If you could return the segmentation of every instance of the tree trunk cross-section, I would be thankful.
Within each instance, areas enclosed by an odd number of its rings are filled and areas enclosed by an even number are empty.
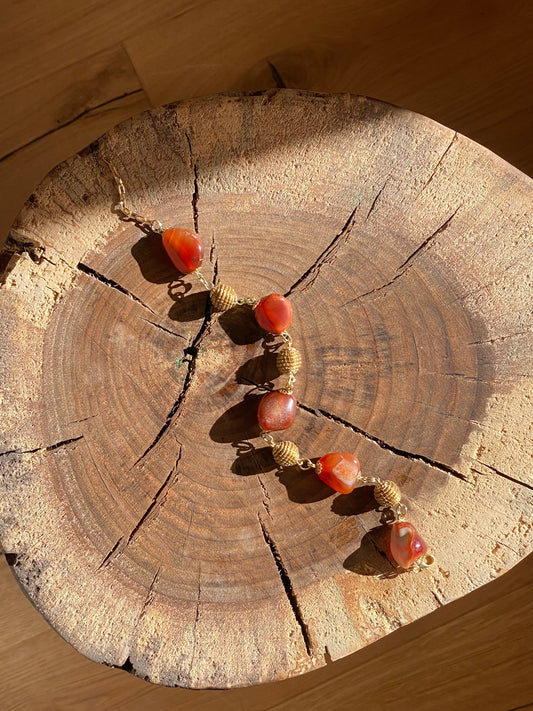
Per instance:
[[[0,462],[1,539],[15,574],[34,604],[64,638],[93,660],[123,667],[156,683],[192,687],[232,687],[289,677],[342,657],[497,577],[531,552],[532,542],[532,181],[489,151],[427,118],[367,98],[280,90],[189,101],[147,112],[116,127],[85,151],[57,167],[28,200],[11,231],[2,269],[2,351],[3,429]],[[205,274],[233,285],[240,295],[289,294],[295,314],[291,334],[305,361],[297,380],[298,417],[289,434],[305,457],[317,457],[331,450],[356,452],[364,472],[396,480],[410,509],[408,516],[428,543],[437,563],[424,573],[394,575],[379,546],[380,523],[369,486],[348,495],[335,494],[311,474],[292,468],[278,470],[258,434],[254,413],[260,395],[277,383],[273,353],[243,307],[221,315],[211,312],[204,288],[193,278],[179,278],[166,258],[159,238],[117,218],[115,187],[102,156],[110,157],[124,180],[132,208],[165,224],[197,228],[206,243]]]

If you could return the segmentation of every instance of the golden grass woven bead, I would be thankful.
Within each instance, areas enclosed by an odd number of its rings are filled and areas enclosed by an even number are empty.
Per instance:
[[[230,309],[236,305],[238,298],[234,288],[226,284],[219,283],[210,290],[210,297],[213,307],[218,311],[225,311]]]
[[[391,507],[399,503],[401,499],[401,493],[399,488],[396,483],[390,480],[384,480],[374,486],[374,496],[377,502],[382,506]]]
[[[290,441],[282,441],[275,444],[272,450],[273,457],[277,464],[281,466],[294,466],[299,460],[299,450],[296,444]]]
[[[276,363],[278,369],[280,373],[288,373],[290,372],[295,373],[300,369],[302,362],[301,354],[297,349],[291,347],[285,348],[280,351],[277,356]]]

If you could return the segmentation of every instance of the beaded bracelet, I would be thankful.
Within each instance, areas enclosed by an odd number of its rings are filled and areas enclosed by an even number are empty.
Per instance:
[[[261,298],[249,297],[239,298],[233,287],[223,283],[211,284],[200,270],[203,261],[204,247],[199,235],[190,229],[176,227],[164,228],[159,220],[149,220],[130,209],[125,203],[126,193],[124,184],[114,165],[104,158],[113,175],[119,197],[115,209],[124,221],[131,221],[148,232],[161,235],[163,245],[172,263],[181,274],[194,274],[208,291],[211,305],[215,311],[224,312],[238,306],[247,306],[252,309],[256,322],[267,333],[280,337],[284,346],[277,353],[276,363],[279,373],[288,376],[284,387],[269,392],[263,396],[258,405],[257,418],[262,439],[271,447],[274,460],[279,467],[297,466],[303,470],[314,470],[320,479],[332,489],[342,494],[347,494],[353,491],[357,484],[372,485],[374,497],[379,506],[383,507],[381,520],[388,528],[386,552],[388,559],[397,570],[421,571],[434,563],[434,557],[427,553],[427,545],[413,525],[405,520],[407,506],[401,500],[401,493],[396,483],[376,476],[362,476],[358,459],[349,452],[334,452],[325,454],[316,461],[301,457],[297,444],[289,440],[276,441],[271,433],[287,430],[295,420],[297,404],[293,391],[297,373],[301,367],[302,361],[299,351],[295,348],[288,330],[292,321],[292,304],[285,296],[273,293]]]

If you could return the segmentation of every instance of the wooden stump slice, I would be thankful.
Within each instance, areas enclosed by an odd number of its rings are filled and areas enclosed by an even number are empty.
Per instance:
[[[14,572],[32,602],[62,636],[90,659],[122,667],[155,683],[193,687],[230,687],[286,678],[343,657],[500,575],[532,549],[532,185],[531,180],[484,148],[420,115],[361,97],[280,90],[250,95],[224,95],[167,106],[122,123],[85,151],[57,167],[30,198],[14,224],[3,263],[1,538]],[[410,508],[408,518],[420,531],[438,562],[425,572],[394,575],[380,547],[380,516],[368,485],[342,496],[323,485],[313,472],[277,468],[254,423],[258,397],[278,383],[272,344],[265,343],[246,306],[221,315],[210,311],[204,287],[192,277],[180,278],[168,261],[159,238],[119,219],[113,208],[118,198],[104,156],[112,159],[127,187],[129,204],[138,212],[167,224],[199,229],[206,245],[205,273],[235,287],[240,296],[282,293],[290,297],[295,314],[291,334],[305,361],[297,379],[298,416],[288,434],[311,459],[331,451],[356,452],[364,472],[397,481]]]

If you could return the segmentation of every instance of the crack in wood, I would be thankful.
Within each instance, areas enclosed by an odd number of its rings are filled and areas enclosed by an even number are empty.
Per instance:
[[[95,279],[99,282],[127,296],[147,310],[153,315],[157,317],[157,314],[146,304],[138,297],[127,289],[114,280],[104,275],[80,261],[77,265],[77,269],[82,272]]]
[[[444,605],[444,603],[433,589],[430,588],[430,591],[437,603],[439,607],[443,607]]]
[[[98,416],[99,412],[95,414],[89,415],[85,417],[78,419],[70,421],[69,424],[76,424],[81,423]]]
[[[436,236],[446,230],[462,205],[459,205],[450,217],[417,247],[397,268],[397,272],[394,277],[384,284],[374,288],[349,300],[343,304],[343,308],[354,302],[384,290],[392,285],[410,269],[419,253],[430,249],[432,242]]]
[[[163,326],[160,324],[145,318],[139,317],[144,321],[157,328],[169,334],[177,337],[187,341],[187,337]]]
[[[277,88],[287,88],[287,85],[281,76],[279,71],[273,63],[267,60],[267,63],[270,69],[272,77],[275,83]]]
[[[262,492],[263,496],[262,501],[264,507],[269,517],[272,519],[272,514],[270,508],[271,503],[271,499],[270,495],[266,486],[261,478],[260,473],[266,473],[257,458],[255,448],[252,444],[250,451],[250,453],[257,467],[260,471],[257,472],[257,476]]]
[[[260,474],[257,472],[257,477],[261,487],[263,494],[263,505],[269,517],[272,519],[272,514],[270,508],[271,502],[271,498],[267,489],[267,488],[261,478]]]
[[[211,237],[211,243],[209,255],[210,264],[214,265],[214,268],[216,271],[213,278],[213,283],[217,282],[216,281],[216,276],[218,273],[218,255],[216,255],[215,234],[213,230]],[[212,262],[215,257],[215,263]]]
[[[99,570],[107,566],[110,561],[115,557],[121,552],[122,552],[123,548],[122,544],[124,540],[124,536],[121,536],[115,543],[114,545],[106,555],[96,570]],[[115,552],[120,548],[119,553]]]
[[[84,434],[79,436],[57,442],[51,445],[43,446],[27,450],[21,450],[17,449],[7,450],[0,453],[0,457],[15,454],[25,455],[26,454],[45,453],[56,450],[61,447],[67,446],[84,438]]]
[[[338,250],[349,240],[358,207],[357,204],[342,229],[333,239],[301,277],[298,278],[283,296],[288,297],[297,290],[304,291],[311,287],[319,276],[322,266],[327,263],[331,264],[336,259]]]
[[[20,255],[26,253],[34,263],[39,264],[44,260],[52,264],[55,264],[45,256],[45,246],[33,240],[25,239],[20,239],[14,236],[13,233],[9,233],[6,242],[2,251],[2,256]]]
[[[348,428],[375,443],[383,449],[408,459],[421,461],[435,469],[452,475],[468,483],[470,483],[468,478],[462,473],[450,466],[419,453],[412,453],[406,450],[400,449],[367,432],[347,421],[320,408],[312,408],[299,402],[298,405],[302,409],[315,415],[319,414]],[[483,465],[490,469],[495,473],[515,483],[523,486],[529,489],[533,490],[533,486],[504,473],[492,466],[478,460]],[[472,468],[472,470],[482,475],[484,473]]]
[[[467,477],[463,474],[450,466],[419,453],[412,453],[394,446],[386,442],[380,438],[365,431],[361,428],[348,421],[321,408],[315,408],[298,401],[297,406],[303,410],[317,417],[322,416],[345,427],[369,440],[376,444],[381,448],[394,454],[411,460],[420,461],[440,471],[447,473],[460,479],[465,482],[470,483]],[[274,388],[259,384],[247,378],[242,379],[261,390],[271,390]]]
[[[518,336],[531,334],[533,333],[530,329],[526,329],[526,330],[513,333],[485,340],[481,340],[469,342],[467,345],[476,345],[493,344],[497,342],[503,341]]]
[[[210,300],[207,298],[204,318],[196,335],[189,346],[185,350],[186,355],[191,357],[189,358],[184,357],[180,364],[186,364],[187,370],[184,379],[182,388],[177,398],[168,413],[162,426],[150,444],[136,461],[131,468],[133,468],[139,464],[158,443],[174,421],[178,418],[184,402],[193,380],[196,368],[196,363],[201,342],[207,334],[212,315],[210,305]]]
[[[457,139],[459,133],[455,132],[449,144],[435,165],[429,178],[419,191],[416,200],[428,186],[431,182],[435,176],[439,167]]]
[[[514,548],[508,544],[503,541],[499,540],[496,541],[496,546],[491,553],[495,554],[497,550],[498,547],[502,546],[506,548],[516,555],[519,555],[518,551]],[[488,540],[487,536],[483,537],[487,540]]]
[[[133,666],[133,664],[129,655],[128,656],[123,664],[119,666],[118,666],[114,668],[118,668],[122,669],[127,672],[135,674],[135,670]],[[116,666],[114,665],[109,665],[112,666]]]
[[[303,618],[302,612],[299,605],[296,593],[294,589],[287,570],[284,564],[278,548],[262,519],[258,511],[257,516],[265,542],[269,548],[274,560],[286,594],[290,605],[300,629],[307,653],[310,657],[312,655],[313,647],[310,636],[308,627]]]
[[[126,92],[120,95],[107,100],[84,110],[72,118],[51,129],[22,145],[14,149],[0,157],[0,163],[26,148],[74,123],[82,118],[123,99],[142,93],[144,90],[142,87],[130,92]]]
[[[127,537],[122,535],[116,542],[112,548],[106,555],[98,567],[97,571],[108,566],[110,562],[120,556],[139,534],[141,528],[155,519],[161,508],[165,503],[169,492],[178,479],[179,475],[179,464],[181,457],[182,445],[178,442],[179,446],[178,455],[174,465],[169,473],[153,497],[151,502],[142,515]]]
[[[405,270],[410,266],[417,255],[428,246],[431,241],[439,234],[446,230],[462,206],[461,203],[445,222],[439,227],[416,248],[398,268],[400,270]]]
[[[382,193],[387,185],[389,181],[389,177],[387,179],[380,190],[378,192],[374,199],[366,216],[365,221],[367,221],[375,209],[378,201]]]
[[[460,479],[466,482],[470,481],[465,475],[450,466],[419,453],[413,453],[399,448],[386,442],[382,439],[365,431],[361,428],[346,420],[321,408],[312,408],[298,401],[298,406],[305,411],[316,416],[322,416],[341,425],[362,436],[366,439],[376,444],[382,449],[404,458],[416,461],[420,461],[440,471],[444,472]]]
[[[23,254],[27,254],[34,264],[41,265],[44,261],[56,267],[56,264],[45,255],[45,246],[40,244],[34,240],[14,237],[13,233],[9,233],[5,244],[0,253],[0,288],[6,284],[9,275],[16,263]],[[60,295],[45,283],[44,287],[54,291],[54,301]]]
[[[193,155],[192,145],[190,137],[187,131],[183,131],[188,144],[190,164],[191,168],[193,171],[193,183],[194,187],[191,200],[193,213],[193,220],[195,232],[198,233],[198,219],[199,215],[198,210],[199,190],[198,183],[198,167]]]
[[[492,465],[490,465],[480,460],[476,460],[482,465],[492,471],[496,474],[516,484],[523,486],[528,489],[533,490],[533,485],[515,478],[510,475],[503,472]],[[483,472],[478,470],[473,467],[472,466],[471,470],[483,476],[487,475]]]
[[[185,363],[187,368],[182,388],[178,396],[167,415],[161,428],[151,443],[134,464],[132,468],[138,465],[158,443],[174,421],[178,418],[187,394],[193,381],[200,344],[209,331],[212,315],[211,302],[207,297],[204,316],[196,335],[188,347],[184,351],[186,356],[180,362],[180,366]],[[218,257],[212,262],[216,249],[214,232],[213,231],[210,253],[210,260],[213,266],[213,283],[216,283],[218,275]],[[192,202],[196,230],[198,225],[198,183],[195,179],[195,189]],[[185,133],[189,146],[192,163],[192,151],[190,139],[186,131]]]
[[[155,587],[159,579],[161,569],[161,565],[159,565],[151,582],[140,613],[134,629],[138,626],[147,612],[148,608],[152,603],[155,596]]]

